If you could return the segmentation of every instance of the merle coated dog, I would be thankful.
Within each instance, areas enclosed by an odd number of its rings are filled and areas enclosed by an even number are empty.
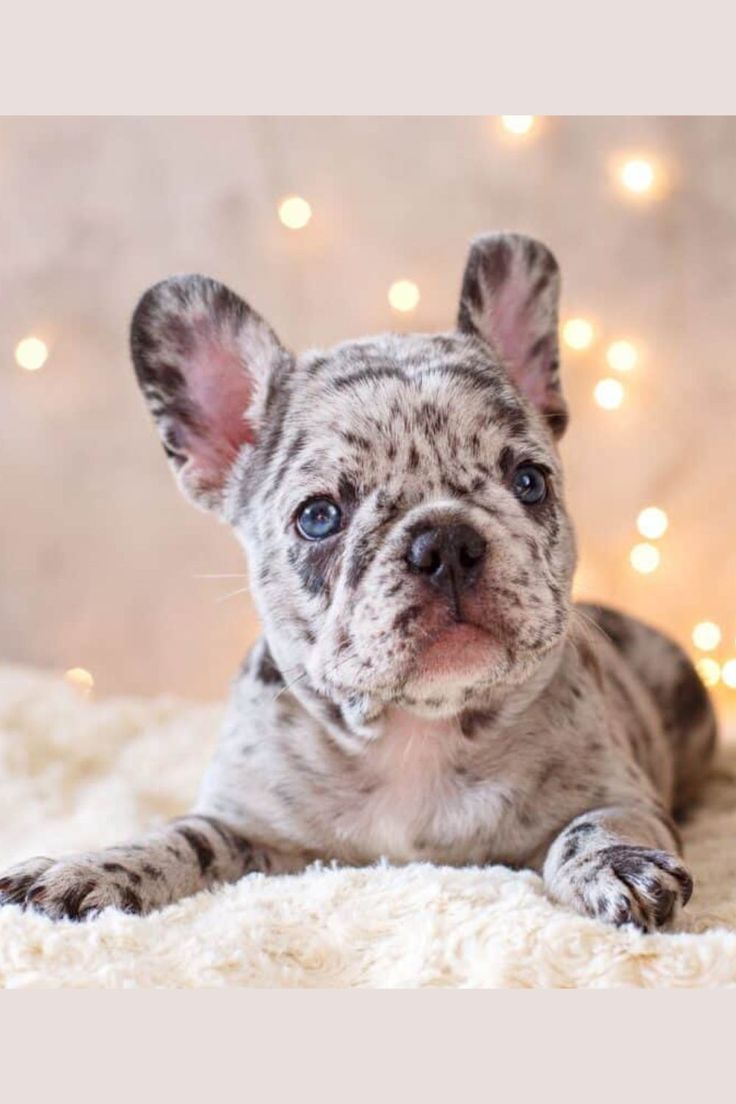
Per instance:
[[[712,706],[688,658],[675,644],[642,623],[606,608],[571,604],[576,542],[565,505],[557,442],[568,421],[558,373],[558,265],[546,246],[518,234],[496,234],[474,241],[464,274],[456,329],[436,335],[382,335],[294,357],[260,316],[228,288],[201,276],[174,277],[147,291],[132,318],[132,354],[137,376],[182,491],[229,523],[246,549],[263,633],[235,679],[221,740],[191,813],[129,844],[66,857],[31,859],[0,877],[2,901],[29,905],[53,917],[85,918],[109,906],[140,914],[252,871],[295,872],[317,859],[367,865],[384,856],[394,863],[503,864],[539,870],[551,898],[588,916],[650,930],[667,923],[693,891],[672,817],[695,797],[713,756],[716,730]]]

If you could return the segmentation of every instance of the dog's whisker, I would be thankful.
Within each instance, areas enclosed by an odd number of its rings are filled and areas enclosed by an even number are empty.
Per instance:
[[[301,674],[287,684],[278,691],[273,700],[274,702],[282,695],[307,676],[307,671],[303,670]],[[325,672],[325,677],[329,678],[337,671],[347,663],[353,660],[354,656],[348,656],[337,663],[330,666]],[[293,670],[297,667],[285,670]],[[282,674],[286,673],[282,670]]]
[[[307,676],[307,672],[305,669],[301,674],[291,681],[286,684],[277,692],[272,700],[274,702],[278,700],[282,695],[286,693],[295,685]]]
[[[240,594],[248,593],[251,587],[247,586],[235,590],[228,593],[219,597],[214,600],[218,603],[225,601]]]
[[[196,574],[191,577],[197,579],[236,579],[247,578],[246,573],[224,573],[222,574]]]
[[[577,607],[573,607],[572,612],[572,618],[574,622],[577,618],[583,622],[582,628],[584,632],[589,627],[593,629],[604,639],[610,643],[613,643],[612,639],[602,626],[589,616]]]

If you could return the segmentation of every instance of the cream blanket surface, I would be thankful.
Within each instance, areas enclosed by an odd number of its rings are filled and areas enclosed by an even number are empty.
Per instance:
[[[255,874],[234,885],[199,895],[144,918],[108,911],[89,923],[55,922],[13,906],[0,909],[0,985],[7,987],[194,987],[211,986],[308,987],[518,987],[707,986],[736,984],[736,745],[725,746],[704,804],[685,828],[686,854],[697,885],[694,897],[672,932],[648,936],[579,917],[546,901],[539,876],[502,867],[454,869],[415,864],[401,869],[382,865],[364,869],[313,868],[298,876],[266,878]],[[221,708],[166,699],[84,701],[59,678],[19,668],[0,668],[0,868],[35,854],[54,854],[117,843],[187,810],[216,739]]]

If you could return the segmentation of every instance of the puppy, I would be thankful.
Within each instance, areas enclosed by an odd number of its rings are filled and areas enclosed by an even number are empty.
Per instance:
[[[697,794],[714,752],[716,728],[712,706],[688,658],[674,643],[638,621],[608,609],[570,603],[576,544],[565,504],[557,442],[568,421],[558,373],[558,265],[545,245],[520,235],[499,233],[475,240],[465,269],[456,330],[438,335],[387,335],[346,342],[329,351],[292,356],[261,317],[229,289],[203,276],[172,277],[146,292],[132,321],[132,355],[138,380],[183,493],[230,524],[248,553],[252,588],[265,631],[236,676],[219,747],[191,813],[135,842],[60,859],[36,858],[15,867],[0,879],[2,902],[27,904],[51,917],[81,919],[110,906],[141,914],[252,871],[295,872],[318,859],[350,864],[423,861],[454,865],[498,863],[540,871],[550,898],[587,916],[648,931],[667,923],[693,891],[673,819]]]

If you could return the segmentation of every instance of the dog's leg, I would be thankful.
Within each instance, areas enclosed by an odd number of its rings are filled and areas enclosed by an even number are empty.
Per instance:
[[[0,904],[18,903],[35,909],[53,918],[83,919],[111,905],[128,913],[146,913],[220,883],[234,882],[250,871],[277,872],[303,868],[307,861],[297,856],[286,856],[255,845],[229,825],[214,817],[190,814],[137,841],[96,851],[76,854],[58,859],[36,858],[11,868],[0,877]]]
[[[692,879],[676,854],[678,847],[675,830],[663,815],[650,807],[644,805],[611,807],[591,811],[576,818],[555,838],[546,857],[543,874],[548,893],[552,898],[585,914],[618,925],[630,923],[643,930],[650,931],[668,922],[674,915],[678,907],[687,903],[692,893]]]
[[[584,604],[578,607],[597,623],[626,662],[647,689],[658,708],[665,738],[670,747],[674,765],[674,784],[673,807],[677,816],[685,813],[690,805],[700,797],[705,782],[711,770],[717,741],[717,720],[713,704],[689,656],[681,647],[662,633],[630,616],[606,607]]]

